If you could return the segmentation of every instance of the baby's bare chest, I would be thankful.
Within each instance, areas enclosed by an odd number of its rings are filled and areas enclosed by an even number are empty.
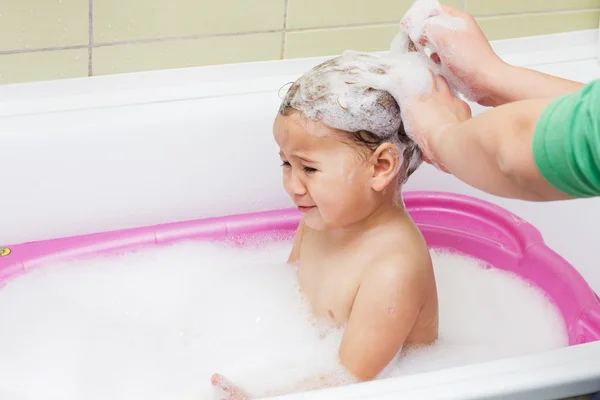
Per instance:
[[[319,256],[318,254],[303,254],[298,268],[298,281],[300,287],[310,304],[316,318],[329,317],[341,324],[345,323],[349,317],[353,302],[359,287],[362,270],[362,266],[350,257],[342,255]]]

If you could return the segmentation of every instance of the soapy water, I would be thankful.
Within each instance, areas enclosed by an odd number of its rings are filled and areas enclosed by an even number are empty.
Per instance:
[[[182,400],[219,398],[209,382],[212,373],[220,373],[256,397],[288,388],[304,379],[338,368],[337,352],[344,330],[312,319],[296,283],[295,266],[285,264],[292,242],[285,240],[243,250],[223,244],[184,243],[114,256],[60,263],[42,267],[8,282],[0,291],[0,390],[3,400],[137,400]],[[432,251],[439,295],[440,332],[437,344],[419,349],[412,349],[398,357],[379,375],[381,379],[554,349],[568,345],[564,323],[556,310],[537,289],[503,271],[483,268],[476,261],[459,255]]]

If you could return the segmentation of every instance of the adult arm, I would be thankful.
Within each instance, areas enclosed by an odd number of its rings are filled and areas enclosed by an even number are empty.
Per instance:
[[[497,107],[472,118],[465,110],[465,104],[452,96],[444,79],[439,77],[431,95],[414,102],[405,110],[413,135],[430,160],[469,185],[498,196],[535,201],[547,201],[596,196],[600,195],[600,80],[591,83],[574,93],[554,98],[522,100]]]

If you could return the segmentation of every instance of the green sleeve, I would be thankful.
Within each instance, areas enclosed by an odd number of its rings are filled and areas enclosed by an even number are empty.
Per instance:
[[[533,156],[537,167],[542,175],[548,182],[559,190],[573,197],[579,198],[600,196],[600,79],[588,84],[577,92],[559,97],[551,102],[544,111],[537,123],[533,138]]]

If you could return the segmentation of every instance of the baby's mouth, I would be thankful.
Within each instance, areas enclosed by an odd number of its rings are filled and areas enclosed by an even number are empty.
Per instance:
[[[316,207],[317,206],[302,206],[298,205],[297,207],[298,209],[301,213],[305,213]]]

